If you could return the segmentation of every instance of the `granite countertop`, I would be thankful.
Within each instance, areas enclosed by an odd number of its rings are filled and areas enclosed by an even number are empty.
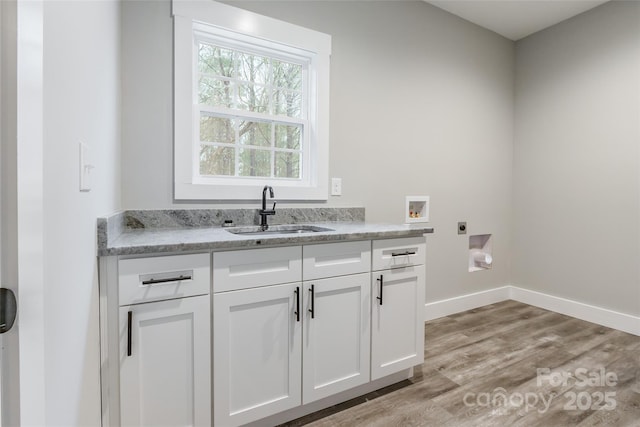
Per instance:
[[[205,250],[255,248],[272,246],[389,238],[414,237],[433,232],[433,228],[417,224],[409,225],[375,224],[364,222],[364,213],[355,215],[351,211],[348,216],[349,221],[340,221],[345,215],[332,216],[336,221],[299,221],[295,218],[309,219],[308,215],[289,219],[289,223],[312,225],[327,228],[332,230],[307,233],[295,234],[245,235],[230,233],[228,228],[213,224],[209,226],[180,225],[175,222],[175,211],[171,212],[170,226],[160,225],[156,215],[153,219],[154,225],[139,226],[139,215],[136,219],[136,226],[132,228],[126,212],[98,219],[98,256],[126,255]],[[243,222],[237,225],[244,226],[252,223]]]

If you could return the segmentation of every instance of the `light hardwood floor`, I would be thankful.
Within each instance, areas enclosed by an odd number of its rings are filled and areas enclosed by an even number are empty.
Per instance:
[[[412,379],[293,421],[285,426],[446,426],[527,426],[544,427],[577,426],[640,426],[640,337],[618,331],[514,301],[506,301],[427,322],[425,326],[425,361]]]

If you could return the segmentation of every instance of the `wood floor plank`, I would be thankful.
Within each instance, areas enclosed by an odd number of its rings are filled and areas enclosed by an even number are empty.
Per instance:
[[[425,363],[415,369],[415,375],[412,379],[290,422],[284,426],[403,426],[484,427],[522,426],[527,427],[640,427],[640,337],[510,300],[425,322]],[[596,384],[601,373],[616,374],[616,385]],[[615,407],[599,401],[599,393],[607,392]]]

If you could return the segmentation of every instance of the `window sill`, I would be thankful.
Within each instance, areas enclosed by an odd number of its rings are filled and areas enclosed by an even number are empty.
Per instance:
[[[270,185],[274,188],[275,196],[275,200],[310,201],[327,201],[328,197],[328,185],[325,179],[323,185],[307,187],[298,187],[288,186],[284,183],[265,180],[265,182],[259,184],[237,185],[217,185],[185,183],[175,182],[175,200],[213,200],[217,201],[226,200],[231,200],[235,201],[244,200],[261,200],[262,192],[264,185]]]

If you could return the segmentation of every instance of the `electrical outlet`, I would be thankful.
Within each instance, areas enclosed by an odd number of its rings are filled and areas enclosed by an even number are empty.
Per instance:
[[[458,234],[466,234],[467,232],[467,227],[466,222],[458,222]]]
[[[341,196],[342,192],[342,182],[341,178],[332,178],[331,183],[331,195],[334,196]]]

